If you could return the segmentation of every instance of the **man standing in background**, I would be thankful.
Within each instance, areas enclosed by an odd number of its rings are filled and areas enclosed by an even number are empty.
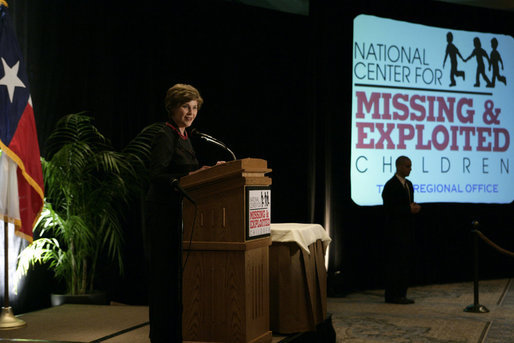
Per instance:
[[[405,156],[399,156],[396,161],[396,173],[385,185],[382,194],[383,202],[386,215],[385,250],[385,302],[397,304],[413,304],[414,300],[406,298],[409,281],[409,277],[413,236],[412,232],[413,228],[413,215],[419,213],[421,207],[414,202],[414,193],[412,183],[405,178],[410,174],[412,166],[411,160]]]

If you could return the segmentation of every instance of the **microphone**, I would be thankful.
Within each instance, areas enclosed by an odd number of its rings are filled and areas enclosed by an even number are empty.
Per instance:
[[[185,197],[192,203],[196,206],[196,202],[192,199],[186,191],[180,186],[179,181],[178,179],[174,178],[171,180],[171,184],[173,188],[179,192]]]
[[[194,128],[192,129],[191,130],[191,134],[198,136],[206,141],[214,144],[219,146],[230,153],[234,161],[235,159],[236,161],[236,157],[234,153],[223,143],[217,139],[211,136],[201,132]]]

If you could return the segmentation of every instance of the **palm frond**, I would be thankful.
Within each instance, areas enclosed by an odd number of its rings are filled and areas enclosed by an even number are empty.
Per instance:
[[[111,143],[106,137],[101,134],[93,124],[93,118],[85,114],[85,112],[74,114],[70,114],[60,119],[57,124],[56,127],[48,139],[47,144],[48,151],[50,155],[60,150],[62,146],[79,142],[88,144],[96,147],[101,150],[108,149],[112,149]]]
[[[65,279],[69,292],[83,292],[93,287],[94,275],[98,258],[105,252],[109,258],[116,262],[119,272],[123,272],[123,228],[121,223],[126,206],[133,197],[139,195],[147,179],[146,167],[149,160],[151,145],[154,136],[163,127],[162,123],[153,124],[146,127],[120,152],[116,151],[109,140],[98,131],[93,122],[93,118],[82,112],[68,115],[60,119],[47,142],[47,159],[41,158],[45,183],[46,195],[44,209],[36,227],[39,238],[35,240],[20,256],[19,265],[20,272],[27,271],[30,266],[39,263],[47,264],[54,272],[56,277]]]
[[[37,264],[50,263],[50,266],[59,269],[59,252],[61,249],[58,240],[55,238],[39,238],[32,243],[20,252],[18,259],[14,282],[14,288],[16,293],[17,287],[22,276],[26,275],[29,269]]]

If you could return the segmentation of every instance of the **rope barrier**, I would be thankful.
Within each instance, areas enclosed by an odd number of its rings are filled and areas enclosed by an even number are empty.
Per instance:
[[[473,236],[474,274],[474,303],[467,306],[464,310],[465,312],[482,313],[486,313],[490,311],[487,308],[479,303],[479,273],[478,268],[479,264],[478,237],[480,237],[484,242],[492,247],[502,254],[509,256],[514,257],[514,253],[501,247],[492,241],[481,232],[478,230],[479,224],[478,220],[472,222],[473,229],[471,232],[475,234]]]
[[[474,263],[473,261],[474,277],[474,303],[467,306],[464,310],[465,312],[482,313],[486,313],[490,311],[487,308],[479,303],[479,258],[478,241],[478,237],[480,237],[478,229],[479,225],[478,221],[472,221],[473,228],[472,233],[476,233],[473,236],[473,257]]]
[[[486,243],[501,253],[508,256],[513,257],[514,257],[514,253],[499,246],[488,238],[482,233],[478,230],[477,231],[476,229],[472,231],[474,232]]]

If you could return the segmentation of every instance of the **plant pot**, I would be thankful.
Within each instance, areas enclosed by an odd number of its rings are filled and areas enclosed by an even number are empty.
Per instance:
[[[51,294],[51,306],[58,306],[64,304],[79,304],[102,305],[108,305],[107,294],[103,291],[97,291],[81,295],[59,294]]]

